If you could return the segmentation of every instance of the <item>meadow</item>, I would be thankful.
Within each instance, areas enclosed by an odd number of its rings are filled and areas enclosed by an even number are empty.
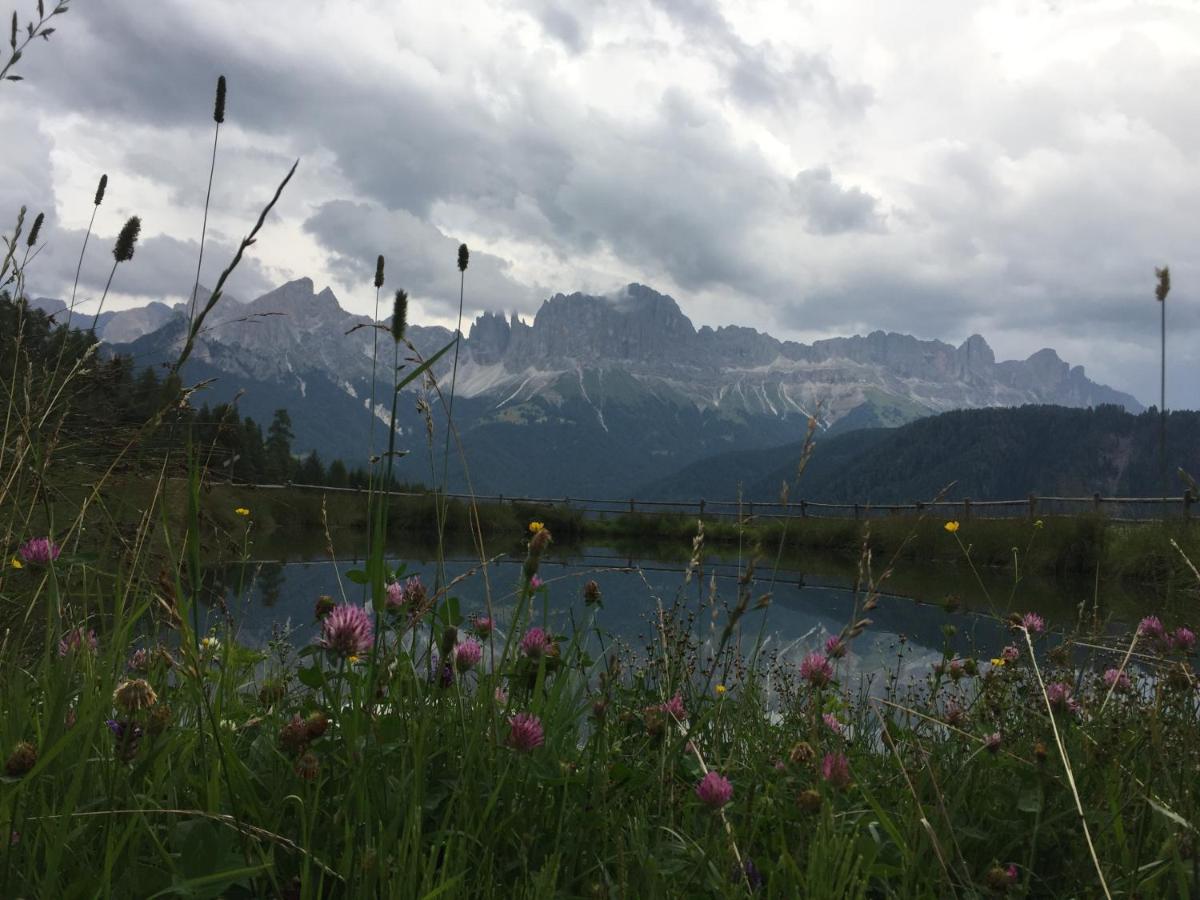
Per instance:
[[[614,643],[588,618],[566,634],[547,628],[556,593],[541,571],[561,523],[520,511],[490,525],[473,502],[451,509],[436,496],[396,521],[384,490],[397,449],[394,407],[454,344],[423,360],[404,339],[407,295],[396,292],[391,323],[377,328],[377,357],[394,427],[363,421],[364,439],[379,453],[359,528],[340,532],[325,499],[288,514],[331,545],[361,541],[336,595],[309,597],[321,637],[298,647],[283,632],[263,647],[238,644],[233,610],[214,628],[199,627],[205,565],[244,557],[258,512],[245,496],[212,480],[179,412],[196,401],[197,386],[167,378],[152,411],[114,446],[79,424],[108,369],[94,337],[63,322],[35,336],[23,290],[36,265],[37,233],[21,216],[9,234],[1,277],[16,325],[0,334],[5,404],[0,441],[0,614],[0,754],[0,897],[896,897],[1192,897],[1200,888],[1200,747],[1194,623],[1200,575],[1164,529],[1136,533],[1177,582],[1163,606],[1121,626],[1098,615],[1053,622],[1021,602],[1020,561],[1103,525],[1087,520],[1050,527],[1010,522],[990,536],[983,522],[830,523],[830,541],[856,550],[855,614],[794,657],[766,650],[750,614],[770,605],[769,575],[793,535],[780,525],[666,523],[685,546],[675,600],[646,599],[650,638],[643,647]],[[1014,562],[1012,590],[992,610],[1011,638],[996,657],[945,653],[931,669],[907,668],[903,649],[891,671],[859,682],[846,673],[894,574],[919,549],[958,559],[967,590],[985,563]],[[488,600],[464,609],[452,579],[416,580],[386,552],[391,528],[425,532],[439,548],[453,529],[469,535]],[[207,300],[197,305],[172,375],[180,371],[225,285],[293,175],[289,171]],[[712,543],[741,546],[743,574],[734,593],[694,592]],[[489,582],[495,545],[524,557],[515,585]],[[135,263],[136,228],[129,226],[114,249],[113,271]],[[605,597],[591,584],[580,587],[588,610],[600,610]],[[447,415],[454,383],[433,385]],[[429,447],[435,478],[451,451]],[[465,286],[470,255],[464,244],[455,263]],[[219,135],[226,85],[221,79],[214,116]],[[515,592],[502,614],[490,598]],[[82,458],[95,468],[85,481],[75,471]],[[385,283],[381,256],[373,286]]]

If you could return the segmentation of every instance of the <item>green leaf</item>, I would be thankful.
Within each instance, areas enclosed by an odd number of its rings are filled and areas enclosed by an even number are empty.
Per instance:
[[[302,684],[313,689],[319,689],[325,682],[325,677],[320,667],[315,666],[298,669],[298,677]]]
[[[369,578],[366,572],[360,569],[352,569],[345,572],[345,577],[352,582],[361,585],[365,585],[369,583]]]
[[[1042,793],[1039,785],[1035,783],[1024,785],[1018,797],[1017,806],[1019,811],[1036,814],[1042,810]]]

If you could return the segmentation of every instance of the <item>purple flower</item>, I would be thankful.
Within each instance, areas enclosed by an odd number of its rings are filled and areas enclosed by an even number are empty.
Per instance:
[[[687,713],[681,694],[676,692],[671,699],[661,705],[659,709],[663,712],[669,715],[677,721],[682,721],[686,719]]]
[[[1016,645],[1008,645],[1002,649],[1000,657],[1009,663],[1017,661],[1020,657],[1020,651]]]
[[[150,651],[144,648],[138,648],[132,655],[128,663],[128,668],[133,671],[144,673],[148,672],[152,666],[153,660],[153,656]]]
[[[984,748],[989,752],[993,754],[997,753],[1001,747],[1002,739],[1001,733],[997,731],[984,738]]]
[[[957,681],[961,679],[964,673],[964,665],[962,659],[956,658],[950,661],[948,668],[948,674],[952,680]]]
[[[473,639],[468,639],[457,644],[453,650],[454,666],[461,672],[468,671],[478,665],[482,658],[482,647],[479,642]]]
[[[488,638],[494,629],[494,623],[491,617],[485,615],[473,616],[471,622],[471,630],[481,638]]]
[[[818,652],[814,652],[805,656],[800,665],[799,670],[800,676],[815,687],[822,687],[828,684],[833,676],[833,669],[826,656]]]
[[[386,598],[385,602],[388,610],[392,612],[398,612],[407,607],[411,614],[416,614],[424,603],[426,596],[426,590],[419,576],[413,575],[403,582],[397,581],[390,582],[386,587]]]
[[[363,654],[371,650],[373,643],[373,625],[370,615],[365,608],[346,603],[338,605],[322,622],[322,637],[319,642],[320,646],[344,658]]]
[[[95,632],[90,630],[85,633],[83,628],[77,628],[69,632],[58,642],[58,653],[61,659],[69,654],[84,649],[91,652],[96,652],[98,644]]]
[[[535,660],[545,655],[551,654],[554,648],[554,643],[551,637],[540,627],[533,627],[528,630],[520,641],[520,652],[529,658]]]
[[[531,590],[536,591],[543,587],[545,582],[541,579],[539,575],[535,574],[530,578],[529,585]]]
[[[847,726],[840,722],[834,714],[830,713],[824,713],[822,717],[824,724],[835,734],[842,736],[846,735]]]
[[[822,778],[836,788],[843,789],[851,783],[851,777],[848,758],[843,753],[828,753],[823,756],[821,768]]]
[[[1021,625],[1031,634],[1037,634],[1042,633],[1045,629],[1045,620],[1038,614],[1034,612],[1027,612],[1021,619]]]
[[[731,782],[716,771],[709,771],[697,785],[696,794],[701,802],[713,809],[720,809],[732,800],[733,790]]]
[[[825,642],[824,647],[826,655],[830,658],[835,659],[842,659],[846,654],[847,650],[847,646],[840,636],[831,636]]]
[[[1195,646],[1196,642],[1196,636],[1194,632],[1185,626],[1181,626],[1170,636],[1170,643],[1173,648],[1180,650],[1186,653],[1191,653]]]
[[[1064,682],[1055,682],[1046,687],[1046,696],[1051,706],[1055,711],[1077,713],[1080,707],[1077,701],[1073,698],[1071,686]]]
[[[1103,680],[1106,687],[1119,692],[1126,692],[1130,690],[1132,686],[1131,680],[1125,672],[1115,668],[1110,668],[1103,673]]]
[[[765,881],[764,876],[751,859],[747,857],[744,862],[740,873],[735,865],[733,872],[732,880],[736,883],[744,879],[746,886],[751,892],[755,892],[761,888]]]
[[[1165,637],[1165,632],[1162,621],[1156,616],[1147,616],[1142,619],[1138,627],[1138,634],[1156,640],[1163,640]]]
[[[538,716],[528,713],[517,713],[509,719],[510,731],[507,741],[508,745],[519,752],[529,752],[544,744],[544,733],[542,724]]]
[[[18,549],[18,554],[23,562],[30,564],[47,565],[58,558],[61,552],[61,547],[48,537],[30,539]]]

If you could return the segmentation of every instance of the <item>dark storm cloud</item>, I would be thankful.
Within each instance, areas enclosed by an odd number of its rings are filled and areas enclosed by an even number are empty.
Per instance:
[[[856,187],[844,188],[834,182],[830,168],[823,166],[799,172],[791,184],[791,192],[807,221],[811,230],[821,234],[834,234],[850,231],[877,231],[883,228],[882,218],[876,210],[877,199]]]

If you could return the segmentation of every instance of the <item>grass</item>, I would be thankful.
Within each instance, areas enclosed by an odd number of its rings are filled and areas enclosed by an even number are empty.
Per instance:
[[[11,356],[0,445],[0,605],[7,627],[0,645],[0,896],[301,898],[790,897],[1194,896],[1200,888],[1200,717],[1188,610],[1113,637],[1104,621],[1044,624],[1026,611],[1023,572],[1067,558],[1080,568],[1134,550],[1146,573],[1175,572],[1191,534],[1122,529],[1097,521],[965,524],[953,535],[931,520],[873,522],[869,537],[846,521],[762,526],[632,519],[593,524],[570,512],[448,505],[445,520],[435,498],[402,506],[374,492],[363,501],[265,492],[247,503],[243,492],[205,479],[202,446],[137,458],[133,440],[86,486],[59,455],[60,430],[86,366],[35,357],[18,331],[0,337]],[[322,640],[298,647],[282,630],[261,646],[239,644],[235,614],[218,599],[218,626],[199,631],[207,562],[246,560],[254,528],[342,542],[363,532],[359,566],[342,566],[339,597],[313,601]],[[893,670],[860,680],[854,664],[885,591],[907,559],[957,556],[965,585],[994,599],[1013,641],[997,658],[920,658],[903,642]],[[547,633],[555,597],[539,573],[553,540],[600,533],[615,537],[687,539],[675,597],[646,596],[650,626],[645,646],[628,646],[596,626],[597,593],[571,633]],[[855,547],[855,610],[837,634],[810,636],[789,652],[762,649],[771,570],[795,546]],[[441,548],[441,526],[466,534],[481,563],[482,605],[464,610],[454,583],[424,586],[385,554],[389,534],[428,535]],[[694,589],[712,547],[741,549],[742,575],[731,594]],[[176,373],[291,174],[287,175],[190,328]],[[516,582],[501,585],[485,562],[496,541],[525,554]],[[984,571],[1001,561],[1014,566],[1010,597],[995,596]],[[193,387],[182,386],[137,433],[153,436]]]

